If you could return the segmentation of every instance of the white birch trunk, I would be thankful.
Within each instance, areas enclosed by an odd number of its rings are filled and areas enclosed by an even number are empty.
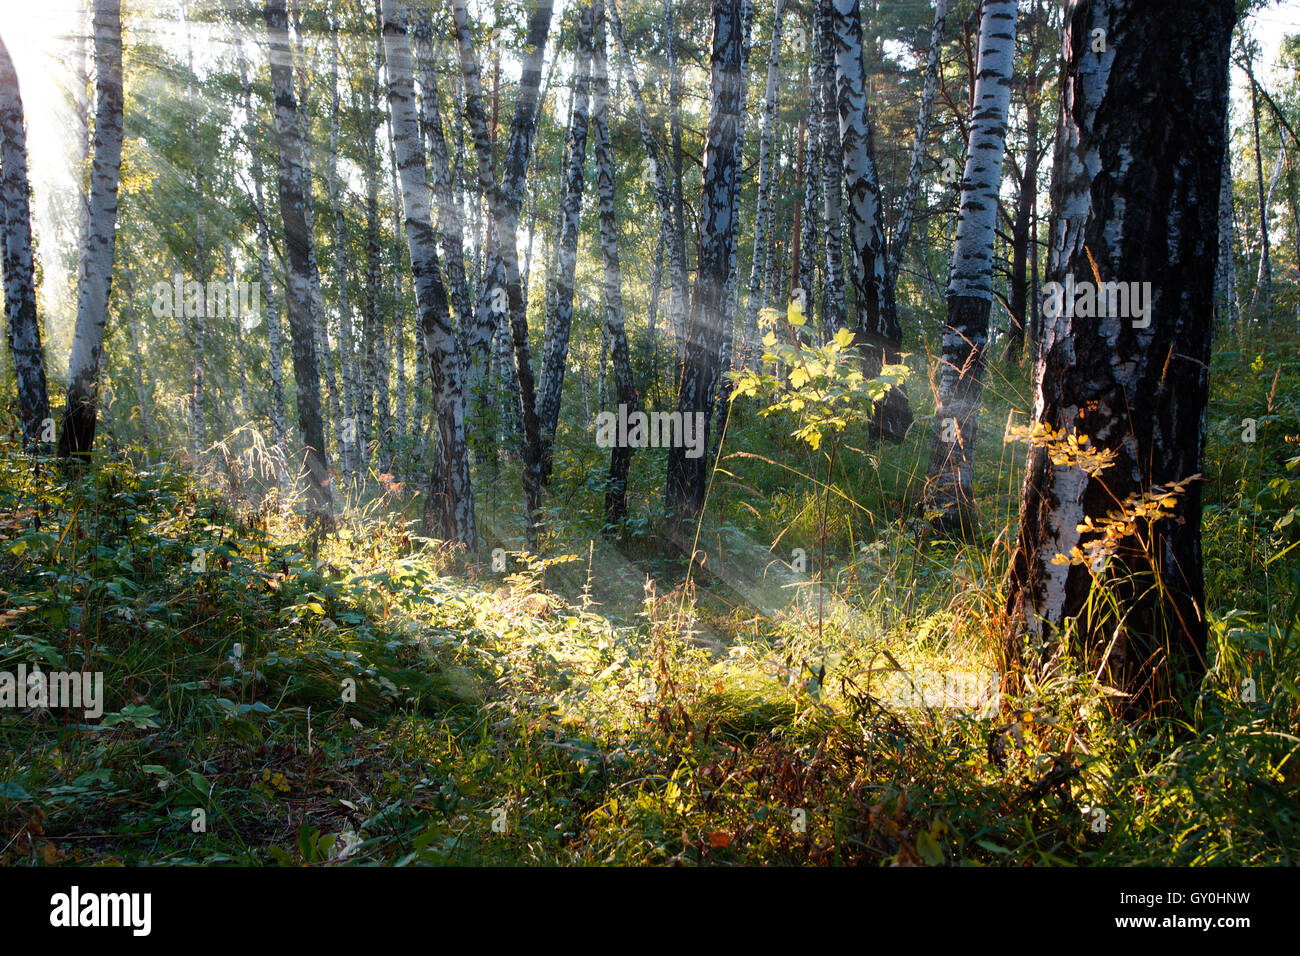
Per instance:
[[[389,99],[394,151],[400,177],[402,209],[420,319],[420,330],[429,359],[437,427],[436,454],[425,515],[442,536],[474,548],[476,536],[473,496],[465,434],[465,398],[462,383],[463,360],[451,321],[435,240],[423,144],[417,110],[405,11],[396,0],[382,0],[384,41],[389,80]]]
[[[937,410],[925,498],[926,506],[938,527],[969,534],[974,532],[973,465],[992,299],[993,250],[1013,74],[1018,7],[1016,0],[985,0],[980,26],[978,66],[968,148],[948,293],[948,319],[943,333]]]
[[[47,444],[41,439],[49,414],[49,404],[35,283],[29,191],[28,166],[24,110],[17,75],[8,50],[0,38],[0,230],[8,340],[17,383],[24,451],[31,453],[41,452]]]
[[[69,365],[67,397],[59,443],[59,456],[89,456],[95,435],[97,394],[114,261],[123,132],[123,93],[121,20],[118,0],[96,0],[94,7],[96,66],[96,96],[95,133],[86,249],[79,276],[77,316]]]

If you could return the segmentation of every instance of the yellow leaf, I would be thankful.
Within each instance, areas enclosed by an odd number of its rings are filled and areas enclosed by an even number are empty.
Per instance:
[[[843,349],[852,344],[854,336],[850,330],[841,327],[834,335],[834,341],[839,348]]]

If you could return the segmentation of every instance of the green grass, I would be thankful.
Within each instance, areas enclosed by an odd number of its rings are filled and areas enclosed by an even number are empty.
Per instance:
[[[1001,425],[1028,389],[1023,372],[991,375],[976,475],[986,533],[968,544],[933,537],[914,513],[928,445],[925,389],[912,389],[919,424],[904,446],[863,455],[834,476],[849,501],[835,512],[824,600],[816,594],[817,526],[804,515],[815,490],[755,459],[736,460],[712,500],[699,540],[709,557],[684,586],[684,567],[648,520],[605,544],[590,506],[603,462],[572,435],[557,461],[549,554],[574,558],[543,567],[515,556],[507,576],[419,537],[398,511],[349,512],[339,534],[314,550],[299,520],[217,494],[180,469],[105,458],[84,476],[23,460],[9,444],[0,457],[0,671],[26,665],[104,672],[108,714],[92,725],[61,712],[0,710],[0,864],[657,864],[1294,865],[1300,861],[1300,583],[1291,460],[1296,454],[1294,345],[1281,343],[1220,356],[1206,464],[1206,559],[1211,620],[1212,670],[1179,717],[1126,727],[1109,716],[1106,691],[1067,657],[1050,681],[986,714],[900,704],[897,665],[917,674],[993,673],[1021,450],[1001,443]],[[746,598],[750,552],[789,563],[792,547],[807,549],[808,573],[761,614]],[[739,414],[734,445],[782,462],[799,458],[787,424]],[[654,515],[657,476],[648,458],[634,460],[633,511]],[[511,468],[502,469],[500,544],[513,549]],[[1239,442],[1243,417],[1262,422],[1256,445]]]

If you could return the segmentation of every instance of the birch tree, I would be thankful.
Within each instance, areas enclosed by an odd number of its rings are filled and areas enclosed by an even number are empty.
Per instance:
[[[679,257],[675,245],[678,239],[675,221],[675,197],[673,192],[671,157],[661,146],[654,133],[654,129],[632,58],[626,46],[623,27],[615,0],[610,0],[609,20],[623,66],[623,77],[630,91],[640,139],[646,152],[644,171],[649,172],[650,185],[660,213],[659,229],[669,266],[670,278],[670,300],[673,293],[678,259],[684,264],[684,254]],[[669,320],[675,336],[680,336],[681,329],[670,301]],[[653,334],[653,321],[649,333]]]
[[[1219,198],[1218,235],[1219,239],[1218,256],[1216,264],[1216,313],[1230,331],[1237,329],[1240,309],[1237,294],[1237,280],[1234,247],[1234,222],[1232,176],[1231,135],[1229,124],[1229,111],[1225,111],[1224,155]],[[1300,230],[1297,235],[1300,240]]]
[[[824,271],[822,315],[822,326],[827,337],[844,325],[847,312],[842,257],[842,153],[835,93],[834,40],[830,3],[818,1],[815,6],[813,43],[817,77],[812,111],[818,122],[821,152],[821,184],[824,232]]]
[[[1076,316],[1072,308],[1048,309],[1036,374],[1035,423],[1077,439],[1074,452],[1051,440],[1036,441],[1029,453],[1017,543],[1009,581],[1007,661],[1036,671],[1057,651],[1069,620],[1090,673],[1130,696],[1124,706],[1133,715],[1167,703],[1182,679],[1193,682],[1205,671],[1206,631],[1201,543],[1201,490],[1196,480],[1204,455],[1218,210],[1228,96],[1228,58],[1236,11],[1232,0],[1188,0],[1178,10],[1195,29],[1171,29],[1166,8],[1136,0],[1073,0],[1066,11],[1061,117],[1055,152],[1048,272],[1050,282],[1150,282],[1143,310],[1108,308],[1095,318]],[[1146,162],[1154,142],[1160,145],[1160,163]]]
[[[675,12],[672,0],[664,0],[664,32],[666,48],[666,66],[669,84],[668,92],[671,176],[670,181],[672,212],[672,240],[669,245],[670,277],[669,314],[680,357],[685,345],[685,328],[689,294],[684,217],[682,126],[681,113],[681,73],[677,57],[677,33],[675,25]]]
[[[947,296],[947,320],[943,330],[938,399],[924,504],[938,528],[970,534],[974,528],[973,465],[992,299],[993,248],[1004,157],[1015,48],[1017,0],[984,0],[979,33],[979,53],[967,157],[962,183],[959,215]]]
[[[332,521],[332,497],[322,419],[319,361],[316,334],[318,323],[312,309],[319,300],[319,277],[313,239],[306,212],[308,197],[296,96],[294,88],[292,58],[284,0],[267,0],[263,13],[268,31],[275,132],[279,157],[278,195],[286,249],[286,302],[290,328],[299,425],[305,448],[305,463],[311,508],[319,521],[326,524]]]
[[[4,41],[0,38],[0,230],[0,264],[3,268],[5,305],[9,346],[16,376],[24,451],[35,454],[49,444],[49,437],[42,438],[49,418],[49,404],[35,285],[24,108],[16,70]]]
[[[550,0],[539,0],[530,17],[519,93],[501,184],[496,183],[492,146],[465,1],[453,0],[452,10],[465,90],[464,114],[471,131],[478,160],[479,186],[488,201],[500,270],[489,269],[489,278],[496,273],[503,285],[492,285],[491,299],[499,299],[498,288],[506,299],[514,359],[514,369],[519,385],[519,404],[524,426],[524,466],[523,483],[527,532],[530,545],[535,547],[540,536],[540,507],[542,476],[542,442],[528,334],[526,310],[517,254],[517,225],[524,177],[532,138],[542,62],[552,11]],[[471,342],[471,352],[477,347]]]
[[[809,115],[801,125],[803,188],[799,219],[799,245],[792,285],[792,295],[799,297],[801,306],[808,314],[812,315],[816,283],[816,263],[818,259],[819,213],[821,175],[820,120],[818,113],[818,69],[815,57],[810,59],[807,71],[807,83],[809,98]],[[835,331],[822,324],[822,342]]]
[[[189,3],[182,4],[182,17],[185,23],[186,69],[189,75],[186,84],[185,104],[188,116],[193,177],[194,224],[193,240],[195,276],[203,293],[199,295],[193,315],[187,307],[184,315],[192,321],[189,326],[191,375],[190,414],[191,449],[196,458],[206,444],[207,396],[206,370],[207,322],[207,289],[210,276],[206,210],[206,153],[202,137],[203,117],[197,94],[198,79],[194,66],[194,45]]]
[[[378,341],[382,338],[384,321],[380,304],[382,276],[379,211],[379,85],[381,44],[376,44],[372,67],[364,90],[362,113],[366,121],[363,136],[363,179],[365,191],[365,241],[364,312],[362,334],[362,354],[359,358],[364,366],[359,418],[363,463],[371,455],[371,443],[382,433],[377,420],[382,424],[387,406],[387,394],[377,394],[380,360]]]
[[[584,190],[586,148],[589,128],[590,73],[593,54],[593,9],[588,3],[580,8],[568,142],[568,154],[559,217],[557,253],[558,261],[554,276],[554,299],[548,305],[545,326],[538,413],[542,430],[543,480],[548,478],[551,470],[552,448],[557,428],[571,333],[577,254],[579,220]]]
[[[1258,302],[1261,290],[1263,294],[1266,325],[1271,325],[1272,301],[1272,278],[1269,227],[1269,202],[1265,192],[1258,98],[1258,87],[1252,69],[1248,69],[1248,77],[1250,81],[1254,145],[1254,154],[1259,210],[1260,260],[1252,305]],[[1276,179],[1276,173],[1270,183],[1270,190]]]
[[[888,292],[886,263],[888,255],[885,236],[882,193],[875,161],[874,135],[867,104],[859,0],[822,0],[830,11],[841,159],[846,190],[850,251],[856,303],[854,342],[863,356],[865,375],[874,379],[884,365],[898,362],[902,336],[892,297]],[[877,405],[870,430],[873,437],[900,443],[913,419],[902,385],[893,387]]]
[[[720,382],[723,339],[730,329],[725,309],[727,282],[736,235],[735,196],[739,180],[735,147],[740,121],[741,81],[742,13],[740,0],[714,0],[712,7],[713,30],[710,59],[710,104],[700,205],[701,231],[698,266],[686,331],[677,412],[703,424],[699,448],[708,448],[714,400]],[[681,441],[671,448],[668,457],[666,500],[669,512],[680,518],[699,516],[703,508],[707,487],[707,462],[704,455],[689,456]]]
[[[724,371],[731,370],[733,346],[737,330],[734,325],[739,309],[739,264],[740,198],[743,187],[745,139],[754,7],[752,0],[741,0],[742,36],[741,49],[740,97],[735,145],[738,182],[733,197],[732,219],[735,223],[737,237],[731,248],[727,281],[724,297],[724,312],[727,324],[721,347],[721,366]],[[729,403],[730,380],[724,376],[721,380],[715,397],[721,416]],[[709,448],[710,458],[716,449]],[[715,440],[721,438],[720,433],[715,436]],[[739,331],[743,336],[743,325]]]
[[[267,337],[267,355],[271,385],[267,411],[272,433],[272,444],[276,454],[278,475],[282,492],[288,492],[286,415],[283,386],[282,328],[279,306],[272,280],[268,210],[264,192],[265,174],[261,156],[261,135],[258,114],[254,109],[252,90],[242,43],[240,39],[236,45],[238,69],[246,118],[245,137],[250,159],[254,207],[257,218],[257,239],[264,321]]]
[[[757,340],[757,322],[759,310],[763,299],[764,267],[766,261],[769,224],[773,214],[772,185],[772,129],[776,116],[783,16],[785,11],[785,0],[775,0],[767,71],[758,142],[758,176],[753,251],[749,281],[744,330],[744,344],[747,358]]]
[[[451,169],[440,106],[431,24],[428,12],[417,6],[412,12],[411,34],[418,67],[421,127],[427,144],[434,197],[438,205],[440,237],[445,254],[445,268],[454,314],[463,337],[472,320],[472,302],[464,261],[464,229],[461,202]],[[476,382],[467,382],[467,394],[477,387]],[[467,363],[467,373],[476,367],[471,363]]]
[[[417,111],[406,15],[398,0],[381,0],[394,150],[401,182],[401,200],[422,338],[430,366],[434,412],[437,417],[436,456],[425,513],[431,527],[448,540],[456,540],[473,549],[476,539],[474,504],[465,434],[465,399],[462,380],[463,358],[453,329],[435,241],[423,144]]]
[[[926,66],[910,158],[908,175],[902,199],[892,247],[887,259],[885,280],[886,296],[893,301],[898,277],[910,240],[920,188],[926,143],[929,133],[937,84],[948,5],[948,0],[934,0],[935,11],[927,52]]]
[[[119,0],[94,0],[94,21],[96,76],[95,127],[86,247],[79,270],[77,315],[69,364],[68,386],[58,446],[59,457],[90,456],[96,429],[98,386],[114,261],[123,134],[123,91],[121,22]]]
[[[313,197],[314,164],[310,117],[314,114],[314,105],[310,99],[311,85],[310,80],[314,73],[314,64],[309,56],[301,14],[302,6],[299,0],[292,0],[291,9],[293,40],[292,51],[297,63],[291,59],[291,71],[297,79],[297,116],[305,198],[304,209],[308,235],[313,236],[315,227]],[[324,307],[320,280],[319,271],[310,288],[312,299],[311,309],[323,395],[322,408],[322,422],[323,448],[328,452],[330,434],[340,417],[339,395],[330,343],[328,316]]]
[[[348,481],[354,480],[360,464],[359,460],[356,421],[358,384],[352,315],[348,281],[348,232],[343,200],[343,188],[338,171],[342,107],[339,94],[339,22],[332,16],[330,23],[330,134],[327,173],[327,184],[333,231],[333,252],[334,280],[339,332],[338,345],[340,377],[342,381],[340,405],[342,427],[337,431],[342,473]]]
[[[592,125],[595,141],[596,181],[599,210],[599,228],[603,267],[603,297],[604,325],[607,336],[618,404],[625,406],[629,415],[639,409],[640,399],[635,385],[624,321],[617,219],[615,212],[616,184],[616,164],[610,138],[608,81],[604,3],[597,0],[594,10],[595,38],[592,65]],[[631,447],[617,444],[612,448],[604,504],[605,528],[611,531],[627,514],[626,491],[631,459]]]

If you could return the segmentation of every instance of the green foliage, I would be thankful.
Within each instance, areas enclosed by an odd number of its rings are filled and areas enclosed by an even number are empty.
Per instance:
[[[0,466],[4,522],[1,671],[24,662],[105,672],[106,716],[97,722],[38,710],[0,714],[0,820],[15,837],[4,855],[8,864],[122,862],[316,865],[461,863],[1104,864],[1293,864],[1300,824],[1296,787],[1300,606],[1232,610],[1213,617],[1214,668],[1185,720],[1123,728],[1106,716],[1106,691],[1067,658],[1054,678],[993,710],[957,708],[924,695],[899,702],[899,689],[927,686],[926,674],[994,673],[998,593],[977,583],[1001,579],[1002,564],[974,545],[922,541],[895,524],[831,568],[825,626],[816,634],[814,609],[797,596],[767,622],[722,621],[703,587],[647,593],[639,614],[620,625],[548,592],[572,565],[516,554],[492,589],[473,584],[479,571],[385,517],[352,518],[314,559],[301,552],[298,519],[225,505],[178,472],[105,459],[95,474],[52,481],[8,448]],[[695,636],[722,628],[729,645],[715,649]],[[582,564],[588,585],[606,574],[592,556]]]
[[[884,398],[889,389],[906,381],[908,370],[905,365],[886,365],[879,376],[868,380],[861,370],[856,351],[852,350],[853,332],[841,328],[824,346],[803,344],[795,334],[779,341],[776,330],[767,332],[762,341],[765,351],[761,361],[784,371],[782,375],[771,375],[746,369],[736,374],[732,398],[759,397],[769,402],[758,413],[764,417],[785,413],[795,419],[797,426],[791,435],[817,451],[828,434],[845,432],[851,425],[864,426],[876,402]],[[802,328],[807,320],[793,303],[789,315],[789,330]]]

